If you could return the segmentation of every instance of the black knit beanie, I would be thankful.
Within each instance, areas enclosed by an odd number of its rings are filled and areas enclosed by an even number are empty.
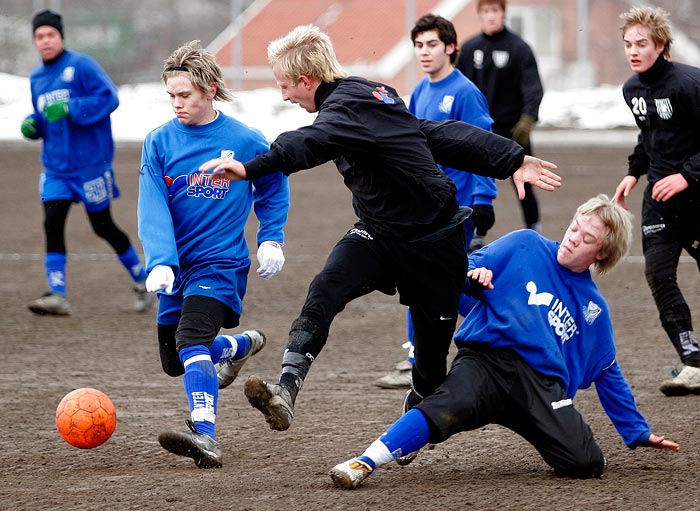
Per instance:
[[[60,33],[63,39],[63,26],[62,19],[61,15],[56,13],[49,10],[45,10],[40,12],[35,15],[32,21],[33,33],[38,27],[47,25],[56,28]]]

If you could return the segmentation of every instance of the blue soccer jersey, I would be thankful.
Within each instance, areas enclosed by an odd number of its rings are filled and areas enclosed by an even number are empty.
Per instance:
[[[470,255],[469,269],[484,267],[493,271],[494,289],[474,292],[478,301],[458,329],[454,340],[459,343],[485,343],[494,348],[509,348],[515,351],[537,372],[561,381],[569,398],[573,398],[578,390],[587,388],[594,383],[602,405],[626,444],[632,445],[651,433],[648,424],[636,407],[633,395],[617,363],[612,325],[608,306],[588,270],[577,274],[556,262],[559,243],[547,239],[530,229],[512,232]]]
[[[415,116],[421,119],[428,119],[436,121],[453,120],[460,120],[490,131],[493,121],[490,116],[487,100],[478,88],[459,71],[455,69],[448,77],[436,82],[432,82],[426,77],[416,86],[410,98],[409,109]],[[497,187],[493,178],[478,175],[447,167],[441,166],[442,170],[454,181],[457,188],[457,198],[460,205],[470,206],[477,205],[491,205],[497,194]]]
[[[283,228],[287,220],[289,201],[288,178],[279,172],[251,181],[232,181],[222,176],[200,173],[197,168],[210,158],[231,157],[245,161],[268,151],[268,144],[261,133],[219,112],[215,121],[204,125],[185,125],[174,119],[149,133],[143,145],[138,204],[139,235],[144,249],[147,269],[149,273],[156,265],[167,265],[174,269],[176,276],[214,264],[249,266],[249,252],[245,237],[245,226],[252,207],[258,219],[257,243],[270,240],[284,243]],[[240,311],[240,304],[232,304],[234,310]]]
[[[66,50],[55,62],[41,65],[32,72],[30,78],[32,101],[35,111],[32,115],[44,140],[42,155],[42,160],[47,176],[77,177],[87,171],[96,176],[112,168],[114,153],[114,144],[111,131],[110,115],[119,105],[116,87],[98,64],[89,56]],[[42,113],[45,107],[59,101],[66,101],[69,109],[68,117],[49,123]]]

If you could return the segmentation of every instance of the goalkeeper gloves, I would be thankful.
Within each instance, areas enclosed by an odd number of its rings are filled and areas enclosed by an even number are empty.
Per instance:
[[[59,101],[49,105],[45,107],[43,113],[48,122],[54,122],[69,116],[69,112],[68,103],[65,101]]]
[[[257,258],[260,266],[257,271],[257,274],[262,278],[266,280],[278,273],[282,268],[285,262],[285,260],[281,244],[275,241],[265,241],[259,245],[257,253]]]
[[[151,293],[163,290],[168,294],[172,293],[175,277],[172,268],[169,266],[161,265],[157,265],[150,272],[146,280],[146,290]]]
[[[39,129],[35,119],[31,116],[27,116],[21,123],[21,132],[23,136],[29,139],[39,139]]]

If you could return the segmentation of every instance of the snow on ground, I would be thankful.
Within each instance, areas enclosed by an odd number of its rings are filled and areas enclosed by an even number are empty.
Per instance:
[[[634,143],[635,130],[618,128],[635,128],[632,115],[623,100],[620,86],[607,85],[596,88],[546,92],[540,108],[540,121],[533,135],[535,141],[547,139],[564,141],[574,133],[583,140],[586,136],[611,141],[617,137],[600,137],[599,130],[616,130],[625,143]],[[161,82],[145,84],[123,86],[119,88],[120,106],[112,115],[113,135],[118,142],[141,142],[149,131],[173,118],[168,96]],[[249,125],[262,131],[268,140],[273,140],[279,133],[313,122],[313,117],[298,106],[283,102],[280,92],[272,87],[257,90],[237,92],[235,101],[231,103],[217,103],[217,108]],[[31,96],[28,78],[0,73],[0,140],[23,140],[19,128],[23,118],[31,112]]]

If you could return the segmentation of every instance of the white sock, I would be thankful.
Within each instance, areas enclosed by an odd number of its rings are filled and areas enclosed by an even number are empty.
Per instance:
[[[384,443],[380,439],[376,439],[364,452],[361,456],[371,459],[374,463],[376,467],[382,466],[394,460],[392,454]]]

